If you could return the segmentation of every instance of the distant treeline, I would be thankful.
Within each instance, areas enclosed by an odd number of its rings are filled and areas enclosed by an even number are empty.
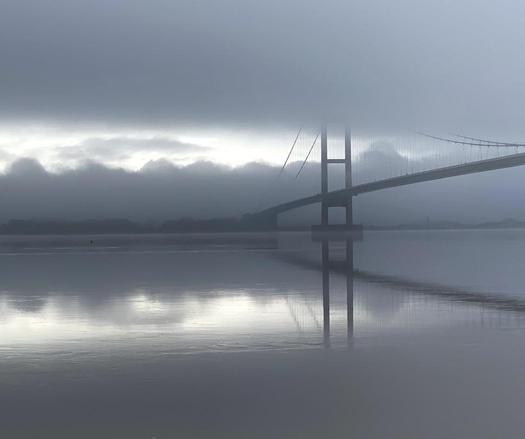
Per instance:
[[[31,220],[13,219],[4,224],[0,225],[0,234],[8,235],[25,234],[97,234],[114,233],[129,234],[152,233],[182,233],[258,231],[276,229],[275,224],[256,221],[249,217],[242,218],[221,218],[205,219],[183,218],[175,220],[169,220],[157,223],[150,222],[146,223],[135,222],[127,219],[94,219],[75,221],[57,219],[43,220],[35,219]],[[494,229],[525,228],[525,221],[506,219],[501,221],[472,224],[467,224],[456,222],[431,222],[404,224],[388,226],[365,225],[364,230],[441,230],[464,229]],[[310,228],[303,226],[285,228],[288,230],[306,230]]]
[[[93,219],[77,221],[63,220],[29,220],[13,219],[4,224],[0,225],[0,234],[88,234],[111,233],[167,233],[190,232],[227,232],[261,230],[271,228],[263,224],[251,222],[245,219],[229,218],[202,219],[183,218],[175,220],[169,220],[158,223],[144,223],[136,222],[126,219]]]
[[[467,224],[459,222],[450,221],[436,222],[412,223],[387,226],[380,226],[370,225],[363,227],[367,230],[386,230],[384,231],[393,230],[450,230],[473,229],[498,229],[525,228],[525,221],[523,221],[512,219],[505,219],[500,221],[486,222],[474,224]]]

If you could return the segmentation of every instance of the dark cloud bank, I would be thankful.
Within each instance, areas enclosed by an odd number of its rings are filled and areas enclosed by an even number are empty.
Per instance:
[[[123,218],[139,221],[160,221],[185,217],[203,218],[239,216],[284,201],[319,192],[319,165],[315,163],[308,165],[298,180],[293,179],[299,163],[294,163],[280,179],[276,180],[279,169],[268,165],[254,163],[236,168],[229,168],[205,162],[198,162],[185,167],[177,167],[166,161],[149,162],[138,172],[108,168],[95,163],[88,164],[80,168],[57,174],[49,173],[36,161],[29,159],[18,160],[5,174],[0,176],[0,222],[12,219],[64,219],[73,220]],[[481,222],[508,218],[525,219],[525,204],[515,202],[522,199],[525,177],[522,167],[419,184],[360,196],[356,199],[356,220],[368,224],[391,224],[427,220],[438,221],[451,220],[467,222]],[[318,207],[312,207],[291,212],[283,217],[284,221],[313,223],[318,220]],[[373,175],[374,165],[378,175],[385,158],[382,152],[374,151],[372,155],[376,158],[376,164],[368,160],[369,172]],[[342,179],[342,174],[334,174],[334,188]]]
[[[523,134],[523,103],[525,99],[525,51],[525,4],[514,0],[394,0],[262,0],[100,0],[80,1],[58,0],[3,0],[0,18],[0,52],[3,58],[0,73],[0,116],[5,120],[47,120],[78,124],[89,123],[139,127],[188,125],[225,127],[240,125],[250,128],[279,124],[294,127],[303,122],[349,121],[357,128],[381,129],[401,125],[414,129],[432,128],[473,133]]]

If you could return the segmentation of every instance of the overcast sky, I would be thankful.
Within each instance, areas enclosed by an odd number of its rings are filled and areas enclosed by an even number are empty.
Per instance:
[[[138,172],[150,161],[165,160],[182,166],[203,160],[235,166],[264,161],[276,164],[282,161],[299,125],[315,132],[323,121],[345,124],[370,136],[387,135],[405,130],[460,133],[508,140],[525,139],[522,104],[525,100],[525,3],[509,0],[356,0],[88,0],[0,0],[0,168],[10,176],[10,166],[17,160],[28,157],[39,161],[47,170],[55,173],[94,169],[88,162]]]

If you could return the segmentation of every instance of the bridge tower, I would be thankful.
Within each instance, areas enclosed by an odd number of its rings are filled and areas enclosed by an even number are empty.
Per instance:
[[[352,197],[350,196],[343,199],[330,199],[326,196],[329,192],[328,181],[330,165],[339,164],[343,164],[345,168],[345,189],[351,189],[352,185],[352,159],[351,154],[352,150],[351,139],[351,134],[349,128],[345,129],[345,137],[344,158],[328,158],[328,133],[326,125],[322,127],[321,138],[321,193],[323,196],[321,203],[321,226],[316,229],[326,231],[333,229],[342,229],[341,225],[333,226],[329,225],[329,208],[334,207],[341,207],[345,208],[345,223],[343,228],[348,231],[353,229],[353,212]]]

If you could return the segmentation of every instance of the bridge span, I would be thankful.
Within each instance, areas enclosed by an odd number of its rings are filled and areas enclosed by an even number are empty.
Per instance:
[[[280,204],[260,211],[250,216],[268,219],[290,210],[322,202],[326,203],[330,206],[339,206],[344,207],[352,197],[366,193],[418,183],[471,174],[525,165],[525,153],[517,153],[501,157],[470,162],[463,164],[444,167],[434,169],[370,182],[353,186],[348,188],[321,193]]]

